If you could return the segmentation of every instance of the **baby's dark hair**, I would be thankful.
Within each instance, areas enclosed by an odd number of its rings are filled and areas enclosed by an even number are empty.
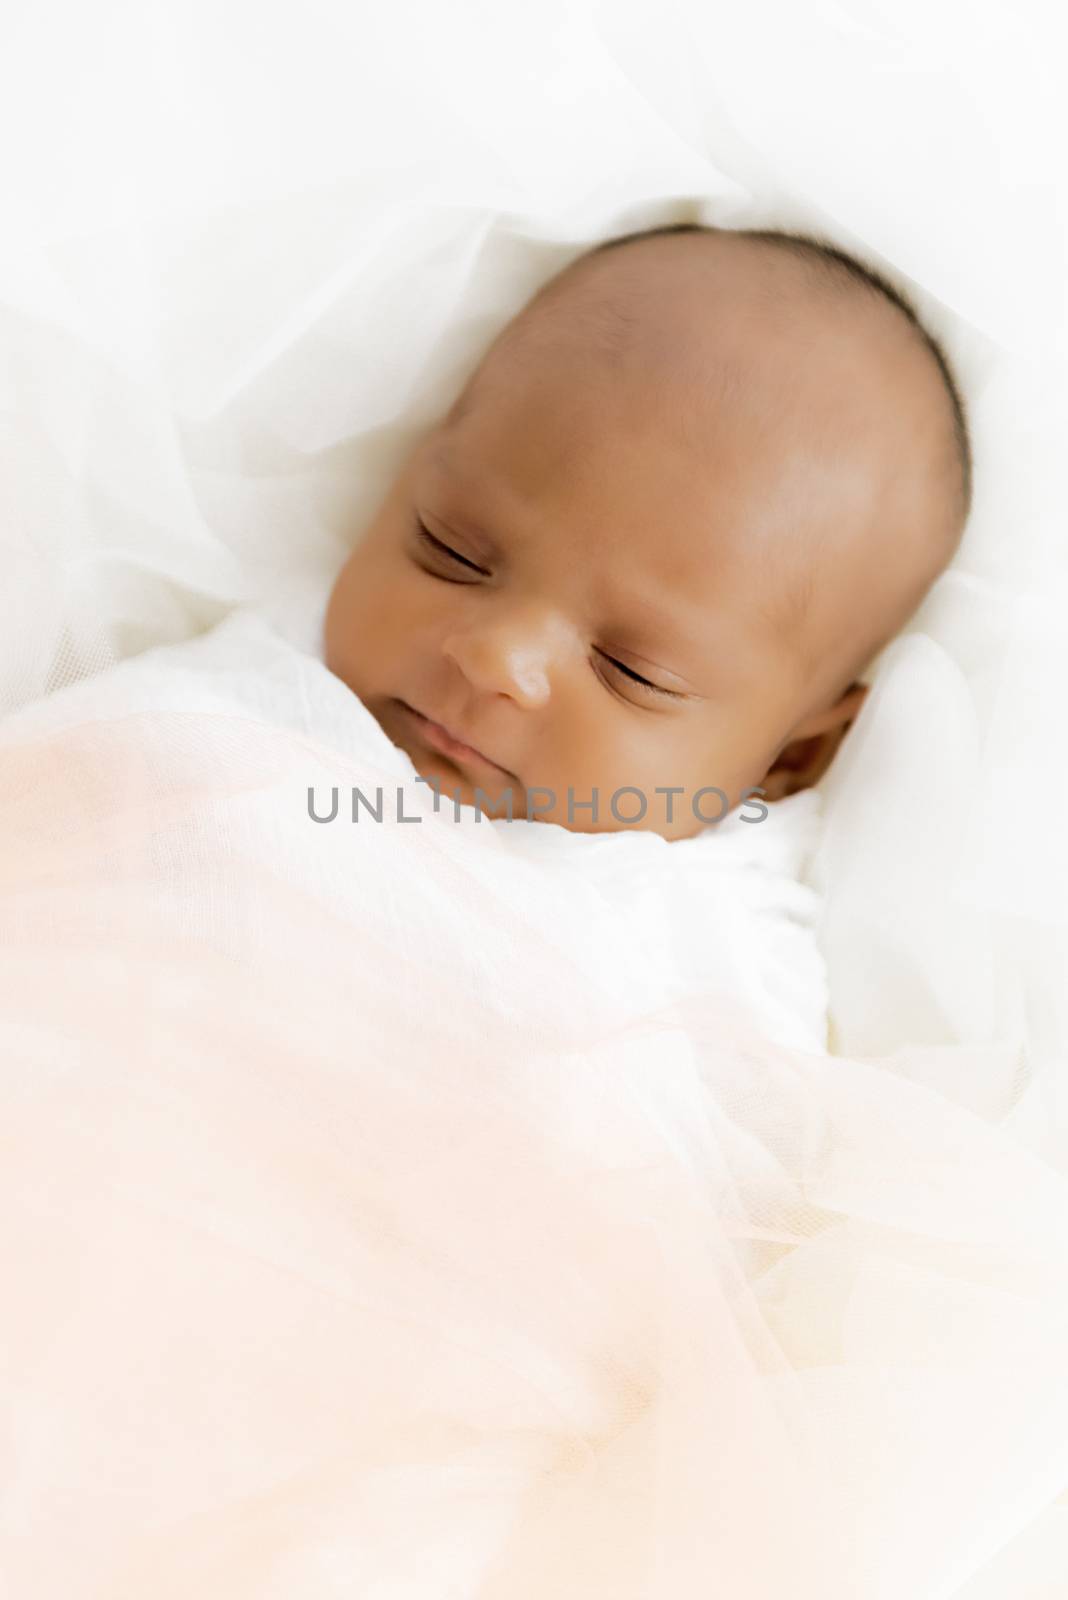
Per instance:
[[[736,233],[743,237],[781,247],[820,274],[831,284],[845,285],[849,280],[872,293],[881,295],[901,312],[921,339],[938,367],[951,409],[954,444],[960,472],[960,528],[964,525],[971,510],[973,470],[966,406],[945,353],[937,338],[925,328],[915,308],[905,295],[876,270],[865,265],[846,251],[814,235],[783,230],[765,229],[727,230],[695,223],[678,223],[626,234],[603,241],[584,253],[583,260],[610,249],[656,236],[686,233]]]

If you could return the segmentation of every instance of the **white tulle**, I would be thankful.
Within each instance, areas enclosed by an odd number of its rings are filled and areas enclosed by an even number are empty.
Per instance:
[[[526,1594],[1052,1600],[1068,1591],[1068,1360],[1064,1357],[1068,1075],[1068,846],[1063,821],[1066,574],[1062,459],[1068,412],[1063,99],[1044,6],[846,0],[767,5],[587,3],[343,6],[41,1],[11,24],[0,64],[5,246],[0,255],[0,707],[17,712],[250,607],[298,634],[414,439],[443,412],[491,337],[552,271],[606,235],[680,219],[822,231],[899,282],[946,346],[968,400],[976,462],[976,506],[955,564],[871,671],[872,692],[824,782],[808,884],[821,899],[833,1053],[795,1052],[753,1034],[752,1008],[679,965],[664,996],[595,894],[547,860],[509,897],[522,856],[440,827],[323,831],[321,868],[309,878],[284,804],[338,756],[212,704],[8,734],[0,766],[5,1429],[0,1570],[18,1595],[514,1600]]]

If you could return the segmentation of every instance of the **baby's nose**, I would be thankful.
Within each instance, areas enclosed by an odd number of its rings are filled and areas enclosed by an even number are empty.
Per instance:
[[[548,608],[529,605],[483,615],[449,634],[442,649],[453,660],[473,686],[488,694],[504,693],[526,709],[536,709],[547,702],[556,665],[574,648],[570,631],[558,614]]]

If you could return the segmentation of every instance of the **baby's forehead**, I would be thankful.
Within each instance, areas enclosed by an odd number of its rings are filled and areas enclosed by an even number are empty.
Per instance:
[[[705,578],[738,583],[751,573],[766,580],[787,556],[811,566],[839,524],[860,527],[886,491],[892,460],[877,429],[861,430],[855,414],[838,423],[833,410],[796,402],[796,385],[751,381],[736,339],[713,364],[680,364],[617,375],[585,360],[572,344],[547,344],[536,354],[514,352],[464,393],[439,432],[430,461],[441,489],[472,518],[488,506],[491,517],[536,522],[540,539],[571,548],[575,557],[611,567],[624,560],[686,593]]]
[[[618,382],[565,351],[544,353],[536,367],[503,367],[452,413],[435,458],[447,486],[471,502],[497,498],[540,508],[545,538],[567,544],[581,536],[583,548],[602,563],[650,561],[689,586],[699,573],[716,569],[719,577],[767,569],[781,540],[795,546],[806,529],[820,529],[823,545],[838,525],[861,526],[887,490],[895,464],[877,427],[860,428],[856,414],[836,417],[838,386],[833,407],[787,401],[768,384],[751,383],[732,352],[713,371],[648,371]],[[814,540],[798,552],[811,562],[819,554]]]

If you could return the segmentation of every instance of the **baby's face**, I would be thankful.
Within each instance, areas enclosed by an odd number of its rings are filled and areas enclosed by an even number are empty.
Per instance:
[[[756,451],[731,440],[706,481],[695,476],[692,448],[613,410],[610,394],[567,408],[555,384],[496,408],[477,404],[457,425],[434,430],[415,451],[337,580],[326,618],[326,665],[349,685],[419,772],[461,798],[492,816],[507,816],[527,813],[584,832],[625,827],[610,807],[617,790],[616,809],[627,820],[648,806],[641,824],[670,839],[689,836],[724,813],[725,802],[708,788],[723,790],[730,811],[764,775],[784,737],[807,709],[808,689],[794,639],[776,622],[776,584],[746,538],[771,513]],[[443,750],[422,718],[443,726],[481,755]]]
[[[532,815],[583,833],[645,827],[669,839],[688,837],[743,803],[787,744],[846,686],[867,621],[857,594],[872,555],[842,553],[828,572],[829,520],[852,516],[862,532],[888,482],[862,450],[843,451],[839,438],[843,387],[830,376],[834,415],[822,402],[826,375],[772,364],[767,373],[793,395],[789,415],[767,412],[766,387],[736,383],[729,364],[719,384],[701,386],[698,356],[685,394],[654,365],[638,379],[567,355],[498,365],[493,374],[416,447],[337,580],[325,618],[326,661],[427,779],[492,817]],[[731,324],[748,358],[764,324]],[[798,428],[797,408],[814,426]]]

